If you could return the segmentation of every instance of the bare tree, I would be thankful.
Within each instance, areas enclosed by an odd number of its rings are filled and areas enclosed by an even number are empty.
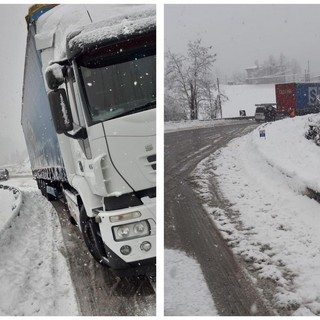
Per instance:
[[[206,47],[201,44],[201,39],[199,39],[188,43],[187,57],[169,52],[167,54],[166,80],[182,94],[187,103],[191,120],[198,119],[199,109],[201,101],[206,100],[205,93],[209,92],[207,86],[208,86],[209,72],[212,68],[213,64],[216,60],[216,54],[211,53],[212,46]]]

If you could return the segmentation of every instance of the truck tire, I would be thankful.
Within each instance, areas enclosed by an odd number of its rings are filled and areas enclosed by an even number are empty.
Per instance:
[[[50,194],[45,191],[45,195],[48,201],[52,201],[56,200],[56,196],[55,198],[54,196]]]
[[[55,200],[55,197],[52,195],[48,193],[47,194],[46,188],[47,184],[45,180],[41,179],[39,180],[37,180],[38,186],[38,187],[40,190],[43,196],[47,198],[48,201],[52,201]]]
[[[105,259],[102,257],[106,255],[103,245],[103,241],[98,233],[100,228],[93,218],[87,216],[84,206],[82,204],[80,211],[80,225],[83,237],[87,247],[89,251],[95,260],[100,264],[105,265]]]
[[[41,192],[42,195],[44,195],[44,193],[42,181],[41,179],[36,179],[38,188]]]

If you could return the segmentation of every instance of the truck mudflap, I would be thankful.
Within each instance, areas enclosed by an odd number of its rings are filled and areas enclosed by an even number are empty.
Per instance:
[[[155,268],[156,246],[156,225],[155,221],[156,209],[156,199],[149,199],[142,205],[123,209],[108,211],[100,211],[94,220],[99,224],[100,234],[104,244],[106,253],[106,262],[112,269],[116,270],[133,269],[137,271],[150,268]]]

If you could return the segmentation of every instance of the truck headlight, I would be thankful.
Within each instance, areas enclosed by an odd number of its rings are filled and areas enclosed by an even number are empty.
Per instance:
[[[113,227],[112,228],[115,241],[122,241],[137,238],[148,236],[150,233],[150,226],[146,219],[142,221]]]
[[[122,226],[117,229],[117,235],[120,237],[118,238],[123,238],[123,239],[128,237],[130,233],[130,230],[128,226]]]

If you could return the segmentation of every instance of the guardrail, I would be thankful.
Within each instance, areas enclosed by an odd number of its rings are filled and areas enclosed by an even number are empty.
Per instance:
[[[242,117],[238,116],[240,117],[232,117],[228,118],[214,119],[217,120],[253,120],[256,118],[253,116],[240,116]]]
[[[14,187],[9,186],[1,184],[0,185],[0,190],[8,190],[8,191],[13,193],[15,201],[13,202],[12,207],[12,214],[0,230],[0,236],[2,232],[10,227],[12,220],[19,214],[22,204],[22,194],[20,190]]]
[[[305,195],[309,197],[309,198],[314,200],[318,202],[319,204],[320,202],[320,193],[315,191],[314,190],[309,188],[308,186],[306,189],[306,191]]]

